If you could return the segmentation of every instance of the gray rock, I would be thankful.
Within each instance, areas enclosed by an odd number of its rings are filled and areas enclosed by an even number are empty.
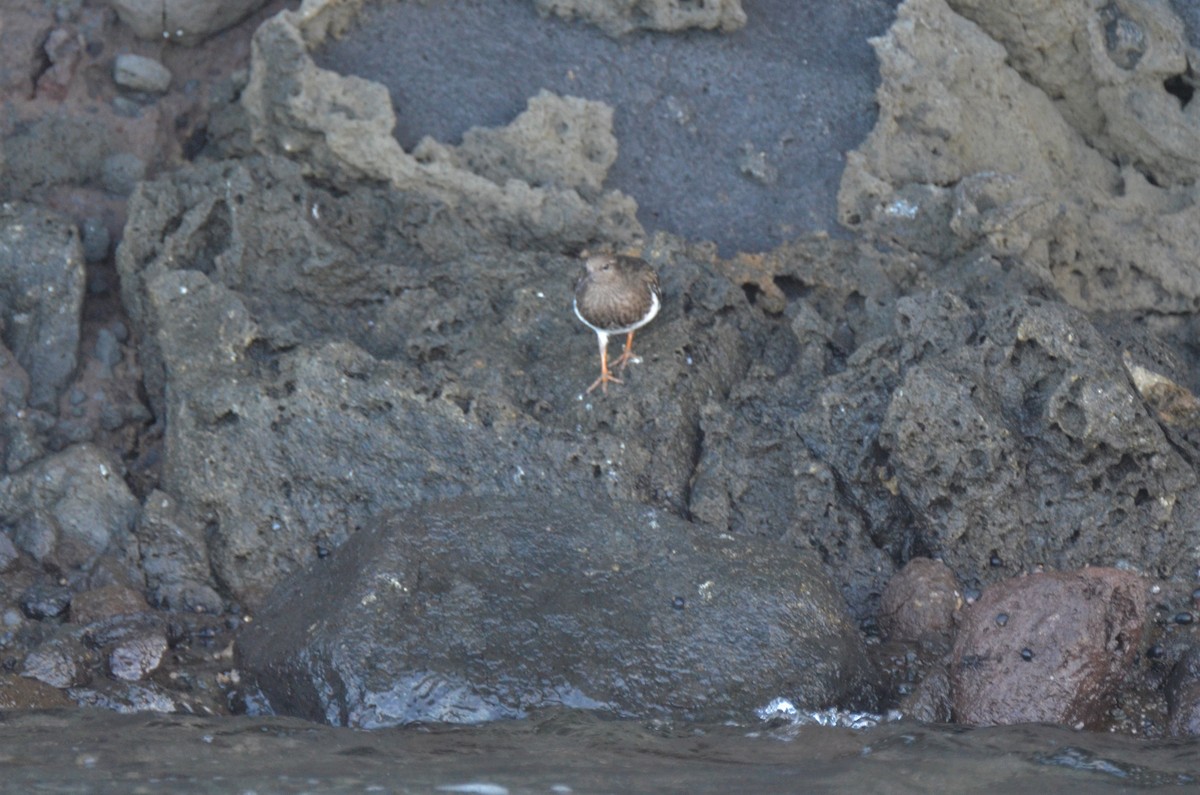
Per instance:
[[[84,677],[79,661],[84,652],[79,643],[66,639],[56,639],[44,643],[27,655],[23,663],[22,675],[37,680],[54,687],[65,688],[81,684]]]
[[[451,205],[460,216],[519,247],[544,247],[549,240],[561,240],[575,248],[594,240],[628,244],[644,233],[636,218],[636,204],[629,196],[610,190],[590,199],[573,189],[533,181],[528,177],[499,184],[488,177],[460,167],[439,147],[427,146],[420,157],[405,151],[392,135],[396,115],[385,86],[358,78],[343,76],[318,68],[310,55],[308,35],[319,37],[317,29],[308,34],[296,25],[300,18],[279,14],[263,23],[255,35],[254,66],[241,99],[257,150],[293,157],[310,175],[339,184],[362,179],[384,182],[398,189]],[[584,142],[611,137],[607,114],[594,112],[594,104],[560,102],[554,112],[570,114],[575,125],[593,128],[574,132],[563,146],[540,145],[557,152],[556,163],[567,162],[562,151],[571,141]],[[589,151],[575,150],[572,157],[575,172],[593,174],[598,166],[588,160]],[[303,108],[335,106],[342,108],[337,114],[313,113]],[[577,179],[573,173],[560,180],[566,185]],[[531,141],[526,148],[540,148]]]
[[[0,477],[0,514],[16,526],[15,540],[18,546],[44,565],[53,564],[63,572],[88,571],[106,551],[113,553],[129,569],[136,557],[131,530],[138,511],[138,504],[109,457],[90,445],[78,445],[39,460],[17,474]]]
[[[109,653],[109,668],[114,677],[128,681],[137,681],[143,679],[158,668],[168,647],[168,641],[163,633],[155,631],[144,631],[125,638],[116,643]]]
[[[1174,737],[1193,737],[1200,736],[1200,649],[1193,645],[1185,651],[1173,667],[1164,685],[1168,708],[1168,730]]]
[[[106,190],[115,195],[126,196],[132,193],[138,182],[144,178],[146,167],[142,159],[130,153],[117,153],[104,159],[101,168],[101,180]]]
[[[582,504],[530,497],[434,503],[360,529],[335,555],[279,589],[237,642],[239,668],[253,677],[280,712],[343,725],[375,727],[422,721],[472,722],[524,715],[528,709],[561,705],[600,709],[617,714],[712,721],[745,719],[780,694],[807,708],[872,701],[870,676],[857,628],[848,620],[842,600],[813,559],[789,546],[718,535],[651,508],[613,503]]]
[[[653,373],[631,397],[659,406],[652,429],[641,423],[633,403],[594,404],[581,395],[596,369],[594,341],[569,311],[571,286],[581,265],[573,258],[514,252],[480,236],[450,207],[384,188],[358,188],[338,197],[306,187],[295,166],[275,159],[200,166],[140,188],[131,204],[130,231],[118,256],[125,300],[144,344],[140,351],[150,398],[166,425],[170,458],[162,487],[180,500],[181,514],[210,527],[211,562],[221,585],[253,606],[275,582],[312,557],[317,545],[336,546],[378,510],[467,493],[512,493],[531,487],[555,493],[592,494],[598,489],[626,499],[677,504],[686,490],[696,429],[688,419],[709,389],[719,392],[742,365],[743,334],[734,322],[711,322],[715,311],[746,304],[746,297],[702,263],[684,260],[663,274],[670,295],[693,294],[707,308],[687,318],[676,300],[663,309]],[[561,341],[579,342],[581,355],[561,366]],[[703,344],[702,364],[667,352]],[[277,251],[274,269],[261,269],[255,251]],[[472,287],[443,295],[438,285],[447,281]],[[682,399],[670,385],[687,381],[694,394]],[[158,239],[154,254],[142,247]]]
[[[121,348],[113,331],[107,328],[103,328],[98,331],[95,347],[95,357],[111,376],[111,369],[121,362],[123,355]]]
[[[172,610],[203,610],[216,613],[222,609],[223,601],[209,583],[210,569],[203,527],[178,516],[175,501],[162,491],[154,491],[147,497],[135,531],[141,556],[141,566],[152,602]]]
[[[39,582],[32,585],[23,592],[19,600],[22,611],[27,617],[37,620],[60,617],[65,615],[71,603],[71,590],[67,587],[44,582]]]
[[[0,533],[0,573],[7,571],[18,558],[19,554],[10,537],[5,533]]]
[[[147,57],[131,54],[121,54],[114,61],[113,78],[117,85],[130,90],[156,94],[165,93],[170,87],[172,76],[171,71],[158,61]]]
[[[86,218],[81,225],[82,244],[85,260],[90,263],[101,262],[107,258],[111,244],[111,240],[107,225],[101,219],[93,218]]]
[[[82,249],[75,225],[45,209],[21,203],[0,204],[0,330],[4,344],[12,353],[29,378],[29,404],[39,408],[52,408],[59,391],[75,370],[85,279]]]
[[[139,38],[150,40],[166,39],[188,46],[194,46],[209,36],[235,24],[265,4],[268,0],[110,0],[122,22],[130,27]]]

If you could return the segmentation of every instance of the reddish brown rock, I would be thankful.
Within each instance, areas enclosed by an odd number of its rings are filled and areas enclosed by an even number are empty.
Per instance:
[[[982,725],[1045,722],[1099,728],[1121,678],[1133,661],[1141,640],[1146,613],[1143,581],[1134,574],[1114,569],[1089,567],[1078,571],[1037,574],[1001,582],[987,588],[978,602],[964,610],[950,661],[951,698],[956,721]]]
[[[70,619],[74,624],[86,625],[118,616],[134,614],[150,610],[141,594],[125,586],[111,585],[76,594],[72,599],[70,607]]]
[[[943,562],[926,558],[914,558],[890,580],[882,596],[880,619],[881,628],[890,639],[901,641],[916,641],[948,637],[953,627],[954,614],[961,608],[963,601],[955,575]]]

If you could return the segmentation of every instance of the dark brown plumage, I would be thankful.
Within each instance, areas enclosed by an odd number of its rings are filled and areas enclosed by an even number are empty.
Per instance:
[[[622,370],[632,357],[632,347],[634,332],[654,318],[661,307],[661,294],[657,275],[651,266],[641,258],[618,255],[595,255],[585,259],[585,272],[575,286],[574,311],[580,320],[597,333],[601,357],[601,376],[587,389],[589,393],[599,385],[606,392],[608,382],[621,383],[609,369],[607,358],[607,344],[610,335],[626,333],[627,338],[623,353],[612,365]]]

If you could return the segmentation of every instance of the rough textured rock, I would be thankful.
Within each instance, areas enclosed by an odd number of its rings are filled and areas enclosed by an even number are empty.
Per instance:
[[[1200,649],[1193,647],[1186,651],[1172,669],[1164,687],[1166,694],[1169,713],[1168,732],[1177,737],[1193,737],[1200,736]]]
[[[374,727],[421,721],[473,722],[524,715],[528,710],[555,704],[600,709],[620,714],[710,720],[739,719],[783,692],[799,704],[815,707],[870,699],[870,680],[860,640],[839,596],[810,557],[787,548],[746,538],[717,537],[655,509],[616,503],[567,505],[545,498],[455,500],[432,504],[362,529],[331,557],[279,589],[238,642],[239,667],[257,681],[277,711],[343,725]]]
[[[127,587],[119,585],[109,585],[78,593],[71,599],[70,610],[70,619],[73,624],[87,625],[121,616],[147,611],[149,607],[140,593]]]
[[[392,136],[396,116],[384,86],[357,77],[343,76],[317,67],[307,49],[328,33],[317,17],[338,13],[317,11],[305,18],[285,11],[264,23],[255,34],[253,68],[241,100],[250,121],[252,139],[260,151],[285,154],[303,165],[306,174],[342,185],[358,180],[384,181],[403,191],[417,193],[455,209],[469,223],[507,238],[515,248],[540,247],[552,240],[578,246],[592,241],[626,244],[643,234],[635,217],[637,204],[624,195],[609,190],[589,202],[572,189],[538,185],[546,176],[545,170],[525,179],[497,182],[432,156],[427,162],[405,151]],[[572,124],[582,129],[611,117],[591,111],[589,103],[563,102],[557,112],[574,116]],[[580,143],[612,135],[606,128],[578,134]],[[560,181],[569,184],[572,178],[568,174]],[[587,161],[588,151],[576,153]]]
[[[840,217],[850,228],[893,239],[905,246],[946,257],[965,250],[1018,259],[1053,285],[1065,300],[1082,309],[1163,314],[1193,312],[1200,303],[1200,277],[1187,264],[1199,241],[1200,209],[1188,187],[1200,167],[1195,145],[1197,104],[1184,102],[1186,62],[1178,22],[1162,4],[1135,2],[1103,5],[1083,0],[1065,3],[1023,2],[1019,13],[977,2],[954,2],[966,16],[960,16],[943,0],[907,0],[887,36],[872,40],[881,63],[880,120],[865,144],[849,155],[839,197]],[[1113,31],[1129,22],[1139,27],[1147,55],[1127,69],[1112,61]]]
[[[1004,581],[986,588],[980,600],[963,611],[962,625],[951,654],[950,679],[955,719],[960,722],[978,724],[1045,722],[1099,728],[1110,707],[1117,687],[1134,662],[1147,618],[1144,583],[1139,576],[1113,569],[1088,568],[1075,572],[1053,572]]]
[[[860,145],[875,120],[876,59],[866,40],[887,30],[897,0],[861,0],[817,6],[785,0],[756,0],[744,27],[732,32],[692,30],[673,35],[637,33],[614,38],[587,24],[539,15],[530,0],[452,0],[434,3],[366,3],[344,34],[312,47],[319,66],[339,73],[366,77],[385,85],[398,112],[393,135],[410,152],[425,136],[455,144],[473,127],[506,124],[541,90],[603,102],[613,108],[613,130],[621,146],[605,185],[636,199],[643,227],[695,241],[715,241],[722,256],[767,250],[819,229],[838,235],[834,200],[845,163],[843,153]],[[653,2],[659,7],[670,6],[685,14],[710,14],[717,2]],[[650,7],[651,2],[623,3],[619,0],[604,4],[609,11]],[[324,11],[303,24],[316,25]]]
[[[120,472],[109,457],[90,445],[79,445],[39,460],[17,474],[0,477],[0,518],[13,529],[13,538],[18,547],[45,566],[52,566],[67,576],[90,571],[106,552],[110,552],[117,569],[131,579],[136,576],[136,545],[131,531],[139,509],[138,503],[122,479]]]
[[[0,207],[0,338],[28,376],[30,405],[37,408],[50,408],[75,368],[80,329],[80,315],[85,286],[85,274],[81,243],[75,225],[44,209],[23,203],[7,203]]]
[[[698,3],[675,0],[534,0],[540,14],[552,14],[567,18],[579,17],[596,25],[610,35],[620,35],[636,30],[675,31],[691,28],[716,29],[727,32],[738,29],[746,24],[746,15],[739,0],[702,0]]]
[[[147,496],[135,530],[148,592],[152,603],[174,610],[202,610],[219,613],[225,603],[211,585],[211,570],[203,526],[178,515],[177,507],[169,495],[157,490]]]
[[[879,621],[884,633],[893,640],[917,641],[925,637],[948,638],[952,632],[954,616],[964,603],[958,583],[953,573],[944,563],[926,558],[913,558],[890,580],[882,596]]]
[[[697,438],[693,419],[708,394],[720,394],[746,363],[746,342],[754,338],[749,316],[734,312],[748,300],[709,264],[666,244],[655,254],[668,295],[690,298],[672,301],[646,333],[647,374],[631,380],[620,401],[593,402],[580,394],[595,369],[594,342],[570,312],[570,289],[580,266],[575,258],[514,251],[480,237],[451,210],[387,188],[361,188],[338,196],[304,181],[294,165],[273,160],[208,165],[138,189],[129,225],[139,233],[122,246],[118,263],[133,321],[148,344],[142,350],[151,400],[167,421],[163,490],[180,502],[181,515],[206,526],[214,572],[222,585],[253,605],[280,579],[382,512],[424,499],[479,493],[535,491],[609,496],[683,507]],[[261,268],[262,251],[275,251],[273,269]]]
[[[140,38],[151,40],[169,39],[173,42],[191,46],[236,23],[265,4],[268,0],[109,0],[125,24],[131,27]]]

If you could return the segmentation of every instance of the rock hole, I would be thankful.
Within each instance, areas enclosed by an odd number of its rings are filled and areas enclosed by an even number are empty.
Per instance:
[[[760,288],[756,285],[747,283],[742,285],[742,289],[749,304],[756,305],[757,298],[761,292]]]
[[[1150,502],[1151,498],[1146,488],[1139,488],[1134,498],[1134,502],[1135,506],[1140,506]]]
[[[1194,87],[1189,74],[1186,73],[1173,76],[1164,81],[1164,87],[1167,92],[1175,97],[1179,100],[1181,109],[1186,108],[1192,99],[1194,91]]]
[[[780,275],[773,278],[774,283],[786,297],[790,301],[806,298],[812,291],[811,286],[803,281],[795,277],[783,275]]]

